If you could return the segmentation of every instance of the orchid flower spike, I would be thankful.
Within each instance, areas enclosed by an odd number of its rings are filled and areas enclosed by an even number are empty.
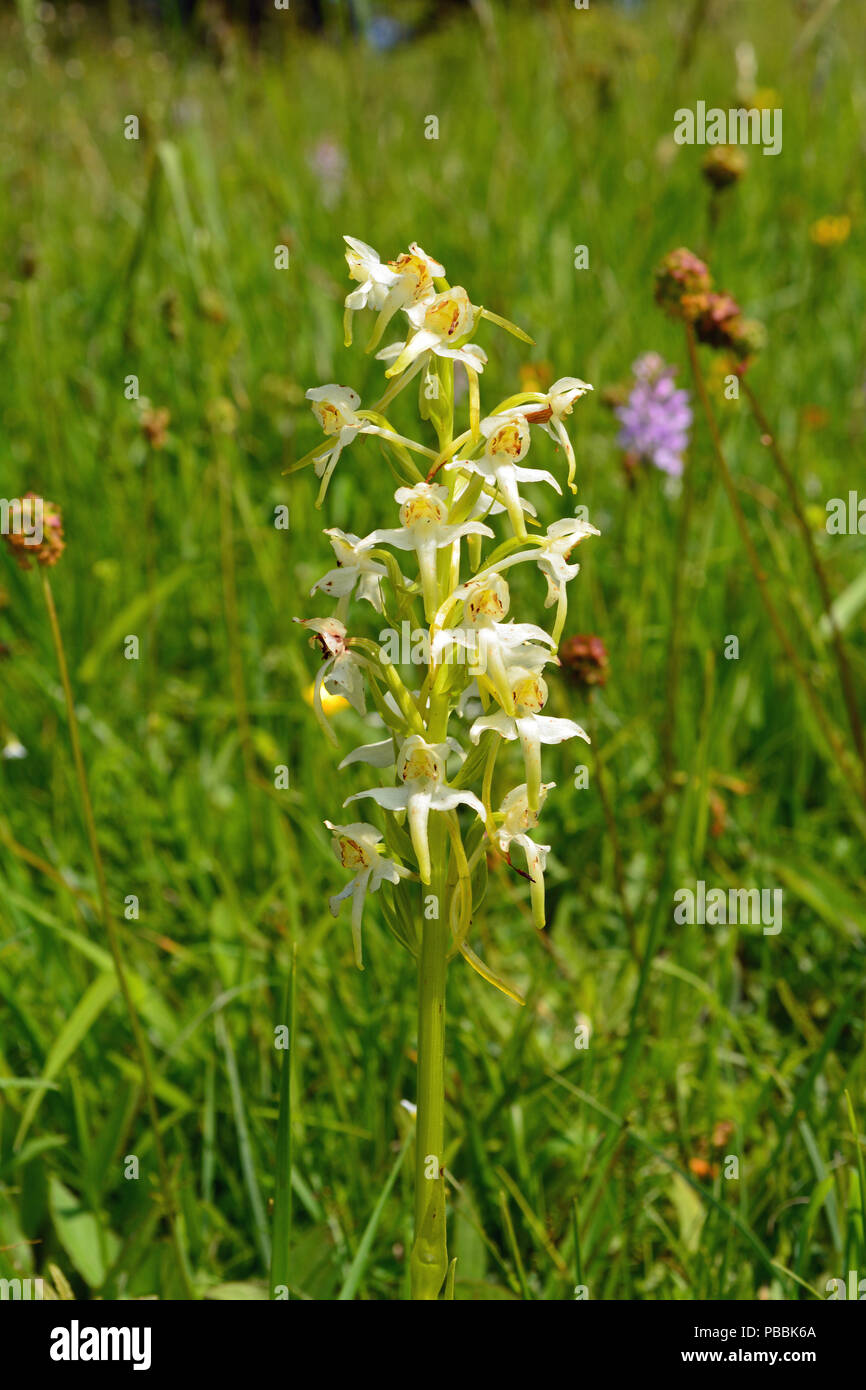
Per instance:
[[[507,741],[519,740],[523,751],[529,809],[538,812],[541,782],[541,744],[554,745],[578,736],[590,743],[589,736],[581,726],[569,719],[541,716],[539,712],[547,702],[548,692],[546,683],[540,675],[527,669],[514,668],[510,673],[514,717],[502,710],[478,718],[470,728],[470,740],[476,745],[484,732],[491,730]]]
[[[352,896],[351,925],[355,959],[358,969],[363,969],[361,932],[363,908],[367,892],[376,892],[383,881],[398,883],[400,878],[409,876],[410,871],[385,855],[380,845],[382,834],[374,826],[367,823],[353,823],[339,826],[325,819],[324,823],[333,834],[332,847],[335,855],[344,867],[353,871],[353,877],[343,890],[329,899],[329,908],[335,918],[339,912],[339,906],[347,897]]]
[[[471,791],[449,787],[445,782],[447,757],[451,749],[448,743],[428,743],[421,735],[410,735],[403,743],[397,755],[396,767],[402,786],[369,789],[352,795],[344,802],[346,806],[359,799],[370,798],[388,811],[407,810],[409,829],[421,879],[425,885],[431,882],[431,863],[428,839],[429,811],[451,811],[461,804],[469,806],[484,820],[486,814],[482,801]]]
[[[306,393],[325,434],[314,449],[285,470],[293,473],[313,463],[320,479],[319,506],[343,452],[361,435],[377,437],[385,460],[378,470],[368,465],[357,482],[365,504],[380,501],[386,469],[394,473],[400,523],[362,537],[333,526],[325,532],[337,559],[311,591],[337,601],[331,618],[298,618],[324,657],[313,686],[313,708],[332,742],[337,741],[323,713],[323,692],[345,695],[360,715],[369,696],[373,740],[344,755],[339,766],[378,784],[348,796],[343,804],[374,801],[381,828],[366,822],[327,825],[350,881],[329,901],[332,913],[349,897],[356,964],[362,967],[362,918],[367,894],[388,883],[380,908],[390,932],[419,962],[417,1235],[409,1265],[413,1299],[436,1300],[448,1276],[444,1185],[426,1182],[419,1161],[443,1152],[443,1015],[447,965],[458,953],[481,978],[521,1005],[520,993],[474,952],[472,938],[485,889],[484,854],[493,851],[529,880],[533,922],[543,928],[547,845],[535,842],[539,811],[553,783],[542,783],[541,747],[589,736],[574,720],[543,715],[548,692],[542,672],[557,664],[570,580],[579,572],[571,551],[597,529],[586,521],[566,517],[543,529],[521,489],[542,482],[562,496],[560,481],[545,469],[525,467],[535,425],[544,430],[568,459],[568,484],[574,491],[575,457],[564,422],[590,386],[576,377],[562,377],[547,391],[517,391],[485,416],[481,378],[488,356],[474,340],[482,318],[531,344],[524,330],[474,301],[464,287],[447,285],[444,268],[416,244],[386,263],[371,245],[346,236],[346,259],[353,284],[345,301],[345,339],[351,344],[354,314],[368,308],[375,317],[366,349],[385,364],[386,385],[375,407],[365,410],[356,391],[331,383]],[[511,619],[510,568],[531,561],[545,579],[553,627]],[[386,412],[417,375],[421,440],[398,434]],[[350,606],[362,599],[383,617],[377,640],[356,628],[347,636]],[[505,755],[500,741],[520,743],[525,781],[504,795]],[[382,334],[398,313],[405,316],[404,340],[380,347]],[[468,754],[450,732],[456,715],[469,732]],[[466,369],[465,405],[455,384],[454,362]],[[391,550],[415,553],[417,571],[407,567]]]

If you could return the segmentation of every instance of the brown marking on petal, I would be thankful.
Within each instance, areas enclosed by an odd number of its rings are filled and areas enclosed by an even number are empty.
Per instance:
[[[540,403],[536,406],[526,407],[527,406],[520,407],[521,412],[528,423],[544,423],[551,419],[553,412],[552,407],[548,404]]]
[[[358,869],[369,867],[370,862],[366,853],[361,845],[347,836],[339,836],[339,842],[342,865],[347,868]]]

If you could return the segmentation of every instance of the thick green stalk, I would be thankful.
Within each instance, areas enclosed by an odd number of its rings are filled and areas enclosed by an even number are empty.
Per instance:
[[[411,1259],[412,1299],[435,1302],[448,1272],[444,1168],[444,1063],[447,954],[449,943],[449,918],[447,896],[446,847],[440,826],[431,827],[431,856],[435,869],[429,894],[423,893],[422,909],[435,897],[438,915],[422,921],[422,942],[419,963],[419,1021],[418,1030],[415,1219],[415,1239]]]
[[[433,869],[429,890],[422,884],[421,947],[418,978],[419,984],[415,1205],[415,1238],[410,1263],[412,1299],[416,1301],[436,1301],[448,1274],[444,1164],[444,1106],[445,1022],[447,961],[451,939],[448,885],[448,839],[442,814],[433,814],[429,830],[430,859]],[[446,451],[454,434],[454,397],[453,364],[439,362],[438,371],[441,394],[431,417],[437,432],[441,452]],[[425,737],[432,742],[445,740],[450,706],[446,696],[431,699]],[[439,579],[435,559],[430,576],[426,579],[422,568],[426,617],[432,621],[447,591]],[[449,480],[449,502],[453,499],[454,479]]]

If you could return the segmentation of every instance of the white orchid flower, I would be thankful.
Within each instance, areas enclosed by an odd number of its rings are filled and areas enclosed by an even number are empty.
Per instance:
[[[363,969],[361,934],[363,907],[367,892],[376,892],[383,881],[398,883],[401,877],[409,876],[410,871],[386,856],[379,847],[383,835],[374,826],[367,823],[353,823],[339,826],[325,819],[324,823],[333,835],[332,848],[340,863],[354,872],[354,876],[343,890],[329,899],[329,908],[334,917],[338,916],[340,903],[351,895],[352,899],[351,923],[355,960],[358,968]]]
[[[591,385],[576,377],[563,377],[554,382],[547,393],[537,393],[533,401],[517,407],[529,422],[539,424],[546,433],[564,449],[568,463],[567,483],[573,493],[577,491],[574,481],[576,462],[573,447],[563,421],[564,417],[570,414],[576,401],[593,389]]]
[[[530,809],[527,794],[527,786],[525,782],[507,794],[498,809],[504,820],[497,832],[498,846],[511,864],[510,852],[513,842],[520,846],[525,856],[530,885],[530,892],[534,923],[539,930],[543,929],[545,922],[544,891],[544,870],[546,866],[546,857],[552,847],[535,843],[527,832],[538,825],[538,812]],[[538,810],[542,806],[548,791],[554,787],[556,783],[540,784],[538,799]]]
[[[344,324],[344,338],[346,347],[352,343],[352,320],[354,313],[368,307],[378,312],[382,309],[389,293],[398,284],[398,276],[389,266],[383,263],[375,249],[359,239],[343,236],[347,248],[345,254],[351,280],[359,281],[359,288],[351,292],[345,299]]]
[[[488,358],[480,346],[463,341],[474,331],[481,313],[480,307],[472,304],[465,289],[458,285],[417,304],[407,310],[407,316],[415,332],[405,341],[390,345],[377,353],[377,359],[392,362],[385,374],[389,378],[398,375],[425,353],[462,362],[474,372],[481,373]]]
[[[470,739],[476,745],[484,732],[491,730],[507,741],[519,740],[523,752],[529,807],[535,813],[538,809],[541,783],[541,744],[554,745],[578,736],[590,743],[589,736],[581,726],[569,719],[540,716],[539,712],[546,702],[548,694],[546,682],[539,674],[526,669],[514,668],[510,673],[514,717],[502,710],[478,718],[470,728]]]
[[[558,602],[565,585],[579,573],[579,564],[569,565],[568,559],[572,550],[590,535],[600,536],[598,529],[587,522],[576,518],[564,518],[548,526],[546,540],[540,548],[536,557],[538,567],[547,580],[548,591],[544,607],[549,607]]]
[[[517,485],[523,482],[545,482],[561,494],[561,488],[551,473],[546,470],[524,468],[519,466],[530,446],[530,430],[525,418],[518,410],[488,417],[481,421],[480,430],[486,441],[485,452],[481,458],[466,460],[455,459],[444,467],[448,470],[460,470],[480,475],[488,485],[495,487],[508,513],[515,535],[524,539],[527,534],[523,515],[525,506]]]
[[[598,529],[585,521],[567,517],[548,526],[545,540],[536,555],[536,562],[540,571],[546,579],[548,592],[545,601],[545,608],[557,604],[557,612],[553,633],[558,645],[563,630],[567,613],[567,598],[566,585],[579,573],[580,565],[568,563],[571,551],[590,535],[600,535]]]
[[[449,787],[445,784],[446,762],[451,748],[449,742],[429,743],[421,735],[410,735],[402,744],[396,759],[397,774],[402,785],[369,789],[349,797],[343,805],[369,797],[388,811],[407,810],[409,829],[421,879],[425,885],[431,882],[431,863],[428,839],[428,823],[430,810],[442,812],[453,810],[460,804],[468,805],[484,820],[485,814],[484,803],[471,791]]]
[[[438,549],[448,546],[464,536],[475,535],[493,537],[493,531],[481,522],[469,521],[458,525],[448,524],[448,489],[443,486],[421,482],[412,487],[401,487],[393,494],[400,507],[401,527],[374,531],[359,543],[365,550],[381,543],[402,550],[415,550],[418,562],[426,615],[429,621],[437,609],[437,574],[436,557]]]
[[[313,693],[313,707],[318,720],[332,742],[336,741],[322,708],[321,694],[323,686],[331,694],[338,693],[343,695],[360,715],[366,712],[364,688],[360,662],[355,653],[348,648],[346,627],[337,619],[303,619],[295,617],[294,621],[312,631],[311,645],[318,644],[325,659],[316,675]],[[336,692],[332,686],[340,687]]]
[[[512,713],[510,666],[540,671],[547,662],[557,659],[550,649],[557,645],[544,630],[536,625],[502,621],[510,606],[509,586],[502,576],[493,571],[480,580],[470,581],[459,590],[464,606],[464,620],[462,626],[435,630],[430,652],[434,663],[439,663],[444,652],[457,645],[470,653],[473,673],[490,685],[508,713]]]
[[[323,479],[315,505],[321,506],[335,468],[345,448],[351,444],[359,434],[374,435],[432,457],[432,451],[399,434],[377,421],[385,418],[359,409],[361,402],[360,396],[350,388],[331,383],[320,387],[308,389],[305,394],[326,435],[334,441],[330,446],[326,442],[315,449],[294,468],[313,458],[316,475]]]
[[[360,546],[360,538],[351,533],[346,533],[338,528],[327,528],[323,534],[329,536],[337,561],[338,567],[329,571],[311,589],[311,595],[320,589],[328,595],[342,600],[347,598],[357,589],[358,598],[369,601],[376,611],[381,613],[383,609],[379,580],[388,573],[384,566],[374,561]]]
[[[374,425],[357,414],[362,399],[353,389],[331,383],[320,387],[307,390],[305,394],[326,435],[334,440],[332,447],[324,447],[315,459],[315,473],[323,481],[316,504],[321,505],[331,477],[344,449],[361,433],[374,432]]]
[[[445,268],[427,254],[417,243],[412,243],[408,253],[404,253],[385,265],[374,248],[356,238],[343,236],[347,245],[346,256],[350,277],[360,282],[359,288],[348,295],[345,301],[344,328],[345,346],[352,345],[352,314],[367,307],[377,311],[379,315],[368,350],[379,340],[384,329],[396,311],[434,297],[433,277],[444,277]]]

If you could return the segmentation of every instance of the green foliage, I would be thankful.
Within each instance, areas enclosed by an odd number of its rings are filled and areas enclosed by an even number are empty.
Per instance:
[[[862,484],[866,278],[861,170],[865,68],[860,17],[840,7],[806,33],[801,8],[777,1],[744,12],[719,6],[696,37],[691,65],[678,71],[687,7],[520,9],[488,5],[387,56],[295,36],[274,53],[186,51],[182,35],[134,29],[128,42],[91,30],[46,32],[50,60],[6,18],[2,35],[0,495],[39,490],[63,507],[68,548],[53,575],[106,864],[136,1001],[153,1047],[164,1142],[178,1182],[186,1246],[199,1291],[212,1298],[266,1297],[274,1197],[285,1234],[290,1193],[277,1167],[279,1120],[291,1097],[291,1296],[395,1299],[407,1296],[411,1164],[402,1164],[414,1095],[415,961],[392,939],[416,940],[405,906],[367,902],[364,973],[354,971],[348,921],[330,917],[326,901],[344,882],[321,821],[370,780],[363,766],[335,776],[340,756],[372,733],[351,709],[332,716],[340,748],[326,747],[305,698],[316,659],[290,621],[331,561],[309,475],[282,473],[320,440],[303,389],[343,380],[374,402],[382,366],[342,347],[343,231],[394,255],[416,238],[474,298],[532,331],[535,349],[499,333],[485,400],[515,392],[526,357],[595,384],[573,416],[580,493],[603,537],[584,549],[567,632],[597,632],[610,653],[610,681],[592,697],[553,673],[549,712],[595,724],[592,749],[546,748],[544,778],[558,782],[538,834],[550,846],[547,932],[532,928],[525,878],[491,862],[485,907],[474,926],[485,960],[526,995],[521,1010],[455,960],[449,970],[446,1151],[458,1299],[570,1299],[578,1282],[595,1298],[811,1297],[866,1263],[864,1235],[864,835],[767,622],[698,418],[693,453],[696,510],[684,543],[660,474],[625,475],[601,395],[649,348],[686,367],[682,335],[652,304],[652,266],[678,244],[707,253],[717,281],[767,325],[769,342],[749,376],[817,520],[815,539],[840,605],[861,708],[864,684],[863,538],[824,532],[824,502]],[[127,1018],[111,976],[39,582],[2,556],[0,583],[0,745],[14,734],[29,756],[0,762],[0,1278],[32,1271],[81,1297],[178,1296],[181,1281],[161,1218],[155,1160]],[[727,456],[777,601],[834,726],[846,718],[819,601],[788,500],[744,399],[727,401],[711,359],[705,361]],[[745,178],[709,213],[699,149],[671,143],[677,106],[733,102],[735,44],[754,42],[760,83],[784,111],[784,151],[773,159],[751,149]],[[784,930],[676,925],[671,894],[702,879],[715,886],[784,888]],[[365,535],[395,486],[380,444],[361,439],[337,469],[328,497],[330,522]],[[675,573],[684,585],[670,790],[663,766]],[[148,443],[128,376],[154,409],[171,412],[163,448]],[[850,214],[851,239],[833,248],[809,240],[816,218]],[[295,1011],[290,1053],[275,1050],[293,944]],[[343,182],[326,188],[324,141],[343,152]],[[592,1022],[589,1048],[575,1048],[576,1016]],[[141,139],[122,138],[127,113],[139,113]],[[589,765],[589,788],[574,787],[575,756]],[[426,114],[439,115],[439,141],[423,139]],[[413,402],[396,401],[394,426],[406,427]],[[140,660],[123,659],[126,635],[140,637]],[[619,856],[600,792],[600,773],[619,838]],[[586,244],[590,268],[574,270],[574,246]],[[290,530],[273,526],[278,505],[290,506]],[[723,658],[727,635],[739,636],[739,659]]]

